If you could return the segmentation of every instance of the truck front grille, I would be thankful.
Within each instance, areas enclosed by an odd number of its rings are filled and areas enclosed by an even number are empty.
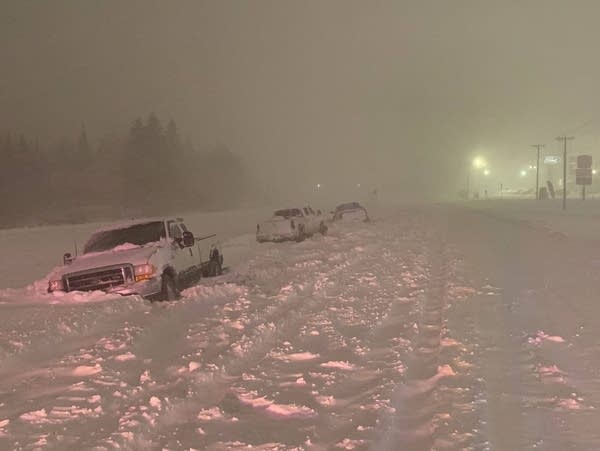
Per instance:
[[[82,291],[107,290],[113,287],[123,285],[134,280],[134,274],[132,265],[119,265],[94,269],[65,275],[64,279],[66,291]]]

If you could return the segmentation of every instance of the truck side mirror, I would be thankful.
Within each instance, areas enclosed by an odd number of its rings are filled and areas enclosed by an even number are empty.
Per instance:
[[[183,234],[182,239],[183,243],[183,247],[190,247],[194,245],[195,243],[195,239],[194,235],[190,232],[186,230]]]
[[[66,265],[70,265],[74,259],[73,258],[71,254],[67,252],[63,256],[63,264]]]

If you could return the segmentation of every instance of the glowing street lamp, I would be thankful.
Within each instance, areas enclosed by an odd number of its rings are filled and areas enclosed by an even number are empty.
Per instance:
[[[525,176],[527,175],[527,171],[525,170],[521,170],[520,173],[520,175],[524,177]]]
[[[592,174],[595,175],[597,174],[597,170],[596,169],[592,169]]]
[[[484,168],[483,174],[486,176],[490,175],[490,170],[486,168],[485,170]]]
[[[475,157],[472,163],[474,168],[478,169],[482,169],[486,167],[487,165],[485,159],[479,156],[477,157]]]

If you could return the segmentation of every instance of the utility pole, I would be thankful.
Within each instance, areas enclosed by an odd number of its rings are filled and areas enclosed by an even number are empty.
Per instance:
[[[562,136],[555,139],[559,140],[557,141],[562,141],[564,145],[563,156],[563,200],[562,209],[566,211],[566,204],[567,188],[566,190],[567,182],[567,141],[575,139],[573,137]]]
[[[536,174],[536,200],[539,200],[539,180],[540,160],[540,149],[546,146],[544,145],[546,144],[534,144],[530,146],[537,148]]]

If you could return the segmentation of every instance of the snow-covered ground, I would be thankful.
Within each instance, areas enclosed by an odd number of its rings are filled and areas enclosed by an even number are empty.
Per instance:
[[[567,210],[562,210],[562,199],[539,201],[532,199],[495,199],[488,201],[476,201],[468,203],[469,207],[498,219],[509,221],[519,222],[532,228],[550,230],[569,237],[596,240],[600,240],[600,229],[598,225],[600,221],[600,199],[588,199],[584,201],[580,199],[568,199]]]
[[[138,298],[70,294],[61,298],[41,294],[36,287],[0,289],[0,449],[249,449],[275,450],[284,449],[597,449],[600,445],[599,418],[600,394],[597,298],[596,243],[530,225],[505,205],[468,205],[394,206],[371,211],[372,223],[333,225],[327,237],[316,236],[301,243],[257,244],[252,233],[260,212],[238,212],[195,219],[194,228],[224,226],[223,246],[230,272],[187,289],[179,302],[153,304]],[[15,288],[39,277],[58,261],[74,236],[82,240],[95,226],[4,231],[2,285]]]

